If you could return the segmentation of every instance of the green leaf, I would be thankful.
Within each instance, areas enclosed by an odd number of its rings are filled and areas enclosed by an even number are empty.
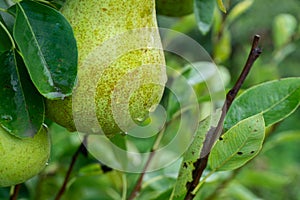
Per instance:
[[[1,55],[0,58],[1,67],[0,74],[0,100],[0,120],[1,126],[12,134],[22,138],[25,137],[30,137],[34,135],[41,127],[44,120],[44,110],[45,110],[42,96],[37,92],[29,77],[21,58],[13,51],[8,51]]]
[[[210,154],[209,161],[208,160],[209,165],[213,171],[218,171],[233,170],[242,166],[257,155],[261,149],[265,134],[264,120],[262,114],[258,114],[241,121],[225,133],[215,145]]]
[[[287,78],[279,80],[267,82],[261,84],[253,87],[249,89],[244,92],[234,100],[226,116],[224,124],[224,129],[227,130],[238,122],[244,119],[262,112],[264,117],[265,122],[265,126],[268,127],[282,120],[287,117],[296,110],[300,103],[300,78],[294,77],[296,78]]]
[[[296,18],[292,15],[288,14],[281,14],[277,16],[276,16],[274,20],[273,27],[273,37],[274,43],[276,48],[279,48],[288,43],[291,39],[291,38],[296,31],[297,27],[297,22]]]
[[[14,37],[21,52],[28,71],[35,86],[42,95],[50,99],[63,98],[70,95],[75,84],[77,72],[77,52],[76,43],[71,26],[69,24],[65,18],[57,11],[47,6],[31,1],[23,1],[17,4],[16,22],[14,28]]]
[[[215,7],[215,1],[209,0],[195,0],[194,3],[194,11],[199,30],[204,35],[208,33],[211,27],[213,19]]]
[[[212,124],[213,123],[217,123],[220,112],[216,113],[218,114],[213,115],[213,118],[209,117],[200,123],[198,129],[192,142],[188,149],[184,154],[178,177],[172,194],[172,198],[176,198],[179,197],[187,192],[187,187],[186,189],[187,184],[193,180],[192,175],[192,173],[194,169],[194,164],[200,156],[200,154],[205,136],[209,130]]]
[[[216,63],[220,63],[226,61],[229,57],[232,51],[231,44],[231,34],[229,30],[225,28],[221,38],[219,40],[215,45],[214,54],[214,59]]]
[[[0,39],[1,37],[0,44],[0,54],[4,52],[9,50],[12,46],[12,45],[6,31],[5,32],[5,28],[7,30],[6,26],[5,25],[4,21],[1,15],[0,16]]]
[[[242,1],[232,8],[232,9],[228,15],[226,21],[227,21],[227,25],[228,25],[234,21],[236,19],[238,19],[238,17],[251,7],[254,1],[255,0],[246,0]]]
[[[225,13],[227,12],[226,9],[225,4],[224,6],[223,0],[217,0],[217,3],[220,10]]]
[[[269,150],[270,150],[278,145],[283,144],[287,144],[288,142],[295,141],[300,141],[300,130],[288,130],[290,131],[286,131],[278,133],[277,133],[275,137],[270,138],[264,145],[263,153]]]

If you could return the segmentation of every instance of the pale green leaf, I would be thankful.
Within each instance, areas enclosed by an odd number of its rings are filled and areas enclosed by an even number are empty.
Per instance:
[[[220,63],[226,61],[229,57],[231,53],[232,50],[231,45],[231,34],[229,30],[228,29],[224,29],[222,36],[218,42],[215,46],[214,53],[214,59],[216,63]]]
[[[265,131],[263,115],[259,114],[241,121],[225,133],[215,145],[210,154],[209,161],[208,160],[209,165],[213,171],[233,170],[242,166],[257,155],[261,149],[265,134],[264,133]]]
[[[215,113],[213,117],[209,117],[207,118],[199,124],[198,130],[196,133],[193,141],[186,152],[185,153],[183,157],[183,161],[182,161],[178,177],[172,194],[172,198],[176,198],[186,193],[187,189],[186,187],[187,183],[192,181],[193,180],[192,175],[192,173],[194,169],[194,164],[197,160],[199,158],[205,136],[209,130],[212,124],[215,125],[219,119],[220,115],[220,112]]]
[[[225,4],[224,6],[223,0],[217,0],[217,3],[220,10],[225,13],[227,12],[226,9]]]
[[[300,103],[300,77],[295,77],[293,78],[287,78],[279,80],[267,82],[260,84],[249,89],[244,92],[234,100],[226,116],[224,124],[224,129],[227,130],[238,122],[244,119],[262,112],[265,122],[265,126],[268,127],[275,123],[280,121],[287,117],[296,110]]]
[[[288,14],[281,14],[277,16],[276,16],[274,20],[273,27],[273,37],[274,43],[277,48],[281,47],[289,42],[291,38],[296,31],[297,27],[297,22],[296,18],[292,15]]]
[[[230,24],[231,23],[247,10],[251,7],[254,1],[255,0],[246,0],[242,1],[232,8],[232,9],[228,15],[226,21],[227,19],[227,24]]]

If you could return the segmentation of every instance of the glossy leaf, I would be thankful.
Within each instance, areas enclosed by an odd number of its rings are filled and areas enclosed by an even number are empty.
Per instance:
[[[194,11],[196,18],[196,22],[197,20],[198,27],[202,34],[207,34],[209,31],[211,27],[213,19],[215,7],[215,1],[209,0],[195,0],[194,3]]]
[[[21,58],[14,51],[10,51],[1,55],[0,58],[1,67],[0,74],[0,100],[0,122],[2,127],[12,134],[22,138],[25,137],[30,137],[34,135],[41,127],[44,120],[44,105],[42,96],[37,92],[29,77]]]
[[[226,132],[217,142],[212,150],[208,161],[210,168],[214,171],[218,171],[233,170],[242,166],[257,155],[261,149],[265,134],[264,120],[262,114],[258,114],[241,121]]]
[[[16,20],[14,28],[14,37],[21,52],[25,63],[31,78],[34,84],[40,93],[47,98],[51,99],[62,98],[71,95],[76,79],[77,69],[77,53],[76,42],[71,27],[65,18],[57,11],[47,6],[31,1],[23,1],[17,5]]]
[[[244,119],[262,112],[264,117],[265,122],[265,126],[268,127],[282,120],[290,115],[299,106],[300,102],[300,77],[296,78],[288,78],[275,81],[266,82],[251,88],[242,93],[240,96],[238,96],[232,104],[226,116],[224,124],[224,129],[227,130],[238,122]]]
[[[291,39],[291,38],[296,31],[297,29],[297,22],[296,18],[292,15],[288,14],[281,14],[277,16],[276,16],[274,20],[273,27],[273,36],[275,47],[279,48],[283,46],[288,43]]]
[[[0,54],[8,50],[12,47],[12,45],[6,31],[5,32],[6,27],[3,19],[2,18],[0,14],[0,39],[1,37],[0,42]]]

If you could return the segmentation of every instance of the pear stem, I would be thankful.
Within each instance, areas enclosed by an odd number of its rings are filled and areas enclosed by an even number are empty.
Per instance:
[[[20,187],[21,189],[21,184],[16,185],[14,186],[12,195],[10,196],[10,200],[17,200],[17,198],[19,193]]]

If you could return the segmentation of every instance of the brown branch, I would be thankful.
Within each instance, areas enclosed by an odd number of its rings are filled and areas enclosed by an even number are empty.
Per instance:
[[[146,163],[142,172],[139,177],[135,186],[128,199],[129,200],[133,200],[137,196],[141,189],[144,176],[154,156],[155,152],[156,151],[152,150]]]
[[[193,180],[187,184],[187,193],[184,199],[187,200],[191,200],[196,196],[193,192],[199,183],[201,177],[204,171],[207,166],[208,159],[212,148],[217,138],[222,134],[223,124],[226,114],[230,107],[233,101],[236,97],[240,89],[255,61],[259,56],[261,54],[261,50],[258,46],[259,41],[260,37],[259,35],[255,35],[253,40],[252,47],[245,65],[237,81],[232,89],[227,93],[225,102],[222,108],[222,113],[219,121],[217,127],[211,127],[206,135],[200,155],[199,159],[193,164],[195,168],[192,173]]]
[[[17,200],[17,198],[19,193],[20,187],[21,189],[21,184],[17,184],[19,185],[15,185],[14,188],[12,195],[10,196],[10,200]]]
[[[63,184],[55,198],[55,200],[59,200],[61,198],[65,191],[72,171],[77,160],[81,152],[82,153],[85,155],[86,151],[86,148],[85,148],[87,136],[85,136],[83,141],[77,150],[72,157],[72,160],[69,167],[64,180]]]

